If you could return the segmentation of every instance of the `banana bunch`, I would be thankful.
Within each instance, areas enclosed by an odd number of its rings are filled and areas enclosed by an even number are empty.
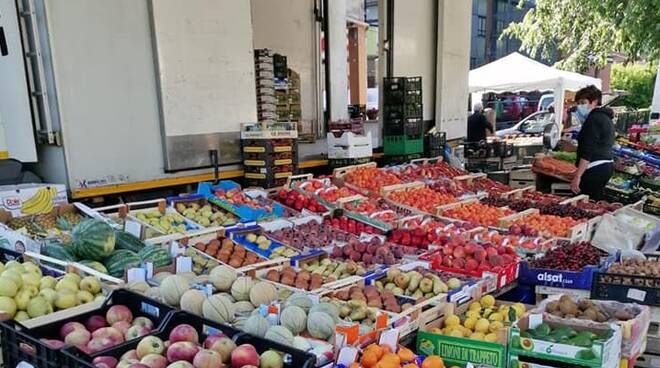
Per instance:
[[[30,198],[26,201],[22,202],[21,207],[22,213],[29,215],[39,214],[46,213],[50,212],[53,208],[53,199],[57,196],[57,191],[55,187],[44,187],[37,190],[36,194]]]

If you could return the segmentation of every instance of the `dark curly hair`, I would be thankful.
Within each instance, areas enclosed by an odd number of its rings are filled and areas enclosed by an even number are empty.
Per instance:
[[[583,99],[585,99],[591,102],[596,101],[598,105],[602,105],[602,93],[597,87],[593,85],[588,86],[583,88],[577,91],[574,100],[577,102]]]

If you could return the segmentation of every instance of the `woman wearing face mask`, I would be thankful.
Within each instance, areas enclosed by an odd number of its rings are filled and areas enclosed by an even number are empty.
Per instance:
[[[579,90],[574,98],[577,104],[576,109],[578,120],[582,121],[582,126],[577,138],[578,143],[577,152],[577,173],[571,184],[572,192],[585,194],[594,200],[601,200],[603,196],[603,190],[613,173],[612,148],[615,138],[614,126],[612,122],[613,114],[612,109],[600,107],[602,94],[599,89],[592,85]]]

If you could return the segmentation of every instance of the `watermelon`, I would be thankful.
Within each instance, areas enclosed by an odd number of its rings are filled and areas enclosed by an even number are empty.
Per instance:
[[[116,231],[115,235],[116,239],[115,249],[124,249],[129,250],[134,252],[138,252],[145,247],[145,244],[137,237],[127,232],[123,231]]]
[[[145,247],[141,250],[138,253],[143,262],[152,262],[155,268],[167,266],[171,264],[172,260],[169,252],[160,246],[150,245]]]
[[[87,259],[97,261],[102,261],[113,252],[115,245],[115,231],[110,225],[103,221],[94,219],[87,219],[75,226],[72,231],[73,245],[76,255],[82,259]]]
[[[73,262],[77,260],[73,253],[71,248],[58,243],[51,243],[43,247],[41,252],[43,255],[64,261]]]
[[[128,268],[139,267],[141,263],[141,259],[136,253],[129,250],[120,249],[113,252],[105,259],[103,263],[107,270],[109,275],[120,278],[124,276],[124,270]]]
[[[108,272],[107,268],[101,263],[97,261],[87,260],[81,260],[79,263],[83,265],[93,269],[101,273],[107,274]]]

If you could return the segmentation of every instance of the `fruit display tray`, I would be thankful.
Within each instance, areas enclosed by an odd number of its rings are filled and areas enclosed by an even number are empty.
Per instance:
[[[324,282],[319,288],[311,290],[300,289],[294,286],[268,280],[266,277],[268,271],[273,270],[282,271],[285,265],[280,265],[274,267],[266,268],[262,268],[254,271],[254,277],[273,284],[279,288],[285,288],[295,292],[300,292],[310,294],[320,294],[328,290],[334,290],[362,281],[364,277],[358,276],[352,276],[334,281],[330,282],[326,282],[324,277]],[[300,267],[294,266],[292,267],[298,272],[302,270]],[[296,260],[292,260],[294,263]]]
[[[630,303],[637,303],[656,307],[660,307],[660,278],[648,276],[640,276],[609,273],[604,268],[603,271],[594,272],[591,288],[591,298],[603,300],[613,300]],[[652,256],[656,258],[659,256]]]
[[[603,259],[599,265],[589,265],[584,267],[582,271],[572,271],[551,269],[535,268],[531,267],[527,260],[523,260],[520,264],[519,276],[518,279],[519,283],[529,285],[540,285],[552,287],[575,289],[582,289],[591,290],[594,273],[606,270],[616,259],[616,255],[611,255]]]
[[[444,361],[447,366],[454,366],[465,367],[469,364],[474,364],[474,366],[494,368],[507,368],[507,328],[500,329],[497,333],[497,342],[492,342],[480,341],[467,338],[456,337],[434,333],[430,332],[434,328],[439,328],[443,324],[446,317],[453,314],[459,314],[464,308],[456,308],[452,303],[447,303],[444,310],[435,314],[433,319],[424,321],[420,321],[419,329],[417,333],[416,346],[416,351],[420,354],[427,355],[438,355],[442,356]]]
[[[584,239],[588,236],[589,223],[586,221],[577,224],[570,228],[566,237],[561,237],[551,236],[555,238],[568,240],[572,242],[589,239]],[[507,228],[513,223],[530,215],[539,213],[540,211],[535,208],[531,208],[499,219],[497,229],[502,230]],[[593,227],[601,220],[594,220]]]
[[[247,239],[247,235],[251,233],[257,236],[265,236],[264,229],[256,224],[251,226],[241,227],[234,227],[226,229],[225,235],[231,239],[237,244],[242,246],[248,250],[253,252],[265,258],[271,259],[274,251],[278,248],[283,247],[290,252],[295,251],[296,255],[298,255],[299,251],[284,244],[276,240],[266,237],[271,242],[267,249],[263,249],[255,242],[251,242]]]
[[[464,269],[451,268],[442,265],[437,262],[436,258],[431,256],[438,250],[421,255],[419,260],[430,261],[431,268],[437,270],[451,273],[455,273],[477,278],[482,280],[482,293],[490,293],[498,289],[500,289],[512,283],[518,279],[519,271],[519,261],[503,266],[499,272],[479,271],[468,271]]]
[[[392,230],[394,228],[394,224],[377,219],[377,215],[382,213],[388,211],[394,214],[397,220],[400,219],[400,215],[396,211],[390,210],[386,210],[375,212],[371,214],[359,213],[361,212],[347,210],[345,206],[348,202],[355,206],[359,205],[360,202],[371,200],[360,196],[361,197],[345,198],[340,201],[340,206],[343,210],[342,212],[345,216],[379,229],[385,232]]]
[[[474,299],[478,293],[480,295],[480,280],[458,274],[452,274],[436,271],[432,269],[428,271],[434,273],[437,275],[446,283],[448,279],[454,277],[460,280],[461,284],[459,288],[449,290],[446,294],[446,302],[455,303],[458,305],[464,304]],[[396,267],[405,272],[415,269],[417,267],[427,267],[429,263],[420,261],[413,261],[408,263],[403,264]],[[365,284],[370,285],[375,284],[375,282],[381,280],[386,277],[387,271],[386,269],[365,277]],[[415,299],[404,295],[404,297]]]
[[[70,367],[64,363],[63,349],[53,349],[39,339],[54,337],[59,338],[58,334],[61,328],[65,323],[74,321],[83,323],[92,315],[105,315],[108,309],[114,305],[125,305],[131,310],[134,316],[145,316],[153,321],[155,329],[159,329],[173,309],[157,301],[124,289],[117,289],[111,293],[103,303],[90,303],[62,311],[67,313],[57,316],[47,315],[42,324],[28,327],[21,323],[11,320],[0,322],[0,331],[3,340],[2,347],[4,365],[8,367],[15,367],[20,362],[28,363],[35,367],[48,368]],[[103,355],[101,352],[96,355]]]
[[[547,321],[539,314],[530,314],[517,321],[511,328],[509,334],[509,353],[513,355],[543,359],[586,367],[601,368],[619,368],[622,334],[621,329],[616,323],[604,328],[588,328],[570,325],[569,323],[558,323]],[[564,326],[571,327],[578,331],[588,331],[596,333],[611,328],[614,332],[610,338],[603,342],[593,342],[592,346],[588,347],[577,346],[564,343],[547,341],[538,338],[521,336],[529,329],[537,327],[540,323],[545,323],[553,328]],[[590,351],[592,359],[586,359],[580,356],[584,351]]]
[[[210,202],[231,213],[239,217],[244,222],[260,221],[265,219],[282,217],[284,214],[284,208],[277,203],[271,203],[271,212],[263,208],[255,208],[251,206],[245,205],[238,206],[228,202],[215,196],[215,191],[221,189],[227,191],[238,188],[239,190],[241,186],[232,181],[224,180],[215,186],[209,182],[203,182],[198,184],[198,189],[197,193],[205,196]],[[262,195],[257,191],[244,193],[253,198]],[[263,196],[267,196],[265,191]]]
[[[333,172],[332,179],[333,183],[339,187],[346,187],[358,193],[368,197],[376,197],[380,195],[380,193],[371,191],[367,189],[358,187],[345,181],[344,178],[349,172],[360,168],[377,167],[377,162],[367,162],[369,163],[348,166],[334,169]]]
[[[201,207],[207,205],[211,206],[214,215],[217,212],[222,212],[228,216],[234,217],[234,215],[225,210],[220,208],[216,205],[209,202],[205,196],[198,194],[191,194],[189,195],[183,195],[172,197],[167,197],[166,200],[169,206],[170,206],[183,216],[200,227],[201,228],[207,228],[213,226],[205,226],[200,224],[193,219],[186,216],[181,212],[176,209],[177,204],[181,203],[185,205],[195,203]],[[237,220],[222,226],[233,226],[241,220],[237,218]]]

